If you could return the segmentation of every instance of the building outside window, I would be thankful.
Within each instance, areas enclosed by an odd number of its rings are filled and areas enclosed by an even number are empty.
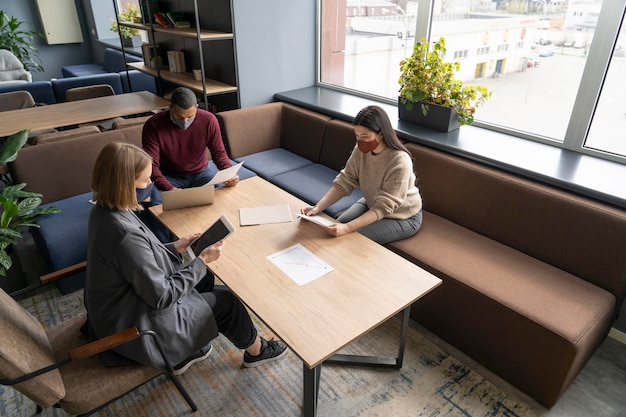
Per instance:
[[[461,61],[461,70],[456,76],[465,82],[484,85],[494,92],[492,97],[476,114],[476,126],[502,131],[513,135],[626,163],[626,136],[616,133],[626,131],[626,81],[623,76],[626,68],[626,38],[622,25],[626,0],[365,0],[320,0],[320,84],[351,91],[391,103],[397,102],[399,69],[399,61],[411,54],[414,41],[423,37],[434,40],[445,36],[448,52],[447,59]]]

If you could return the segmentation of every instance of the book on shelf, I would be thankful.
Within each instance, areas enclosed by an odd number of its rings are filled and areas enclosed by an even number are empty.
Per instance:
[[[184,12],[176,11],[172,11],[166,13],[167,16],[176,28],[190,28],[191,26],[190,22]]]
[[[160,12],[156,12],[153,14],[155,22],[162,26],[163,27],[170,27],[170,26],[166,18],[164,18],[162,13]]]
[[[169,69],[171,73],[182,73],[186,72],[185,60],[183,51],[168,51],[167,53]]]

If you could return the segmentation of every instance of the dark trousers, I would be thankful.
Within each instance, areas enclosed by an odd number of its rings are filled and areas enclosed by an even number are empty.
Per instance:
[[[245,349],[252,345],[256,339],[257,335],[257,331],[250,317],[246,308],[236,296],[227,288],[218,284],[209,292],[203,292],[202,288],[196,287],[200,292],[212,309],[218,330],[222,334],[232,342],[238,349]]]

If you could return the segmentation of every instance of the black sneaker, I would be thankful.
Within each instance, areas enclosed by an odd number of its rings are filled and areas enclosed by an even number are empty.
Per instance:
[[[273,339],[268,341],[261,337],[261,352],[258,356],[253,356],[246,352],[244,354],[243,366],[248,368],[252,367],[256,367],[280,358],[284,356],[287,352],[287,347],[282,341],[276,341]]]
[[[198,351],[173,368],[173,375],[179,375],[183,373],[188,370],[190,366],[209,357],[213,349],[211,344],[208,344],[202,348]]]

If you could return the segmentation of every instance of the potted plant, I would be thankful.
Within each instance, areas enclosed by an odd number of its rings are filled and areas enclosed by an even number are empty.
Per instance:
[[[444,37],[431,44],[424,38],[416,43],[412,55],[400,62],[401,74],[398,82],[401,86],[398,106],[400,119],[426,125],[447,132],[458,129],[460,125],[471,124],[474,120],[474,114],[478,106],[483,105],[492,94],[486,87],[477,85],[465,85],[453,75],[460,69],[460,62],[445,62],[446,48]]]
[[[57,207],[39,208],[42,201],[42,194],[29,192],[23,190],[26,184],[18,184],[5,186],[0,192],[0,276],[6,276],[7,271],[11,268],[13,262],[10,254],[13,248],[22,237],[22,228],[27,227],[40,227],[35,221],[39,215],[61,212]],[[14,160],[19,150],[27,142],[29,130],[23,130],[7,138],[6,142],[0,148],[0,165]]]
[[[44,35],[38,32],[21,30],[20,28],[23,22],[14,17],[8,17],[4,11],[0,9],[0,49],[4,49],[8,50],[16,56],[24,66],[24,69],[28,71],[44,71],[44,68],[36,61],[39,60],[38,49],[33,42],[35,37],[44,37]]]
[[[141,23],[141,15],[138,6],[135,4],[129,4],[120,10],[118,15],[118,19],[116,20],[111,19],[111,30],[119,34],[122,40],[123,45],[129,47],[140,47],[142,43],[139,29],[134,28],[122,25],[118,26],[118,22],[126,22]]]

